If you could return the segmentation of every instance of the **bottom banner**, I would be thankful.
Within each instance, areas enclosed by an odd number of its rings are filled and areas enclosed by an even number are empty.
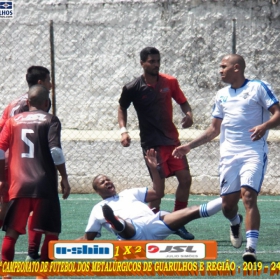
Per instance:
[[[132,276],[137,277],[150,276],[172,276],[191,276],[192,278],[204,276],[208,278],[211,276],[223,277],[242,276],[259,276],[263,274],[267,276],[279,276],[279,263],[272,262],[269,266],[263,266],[262,262],[252,263],[244,263],[242,267],[236,265],[234,261],[226,260],[225,262],[207,261],[103,261],[81,261],[76,262],[72,261],[34,262],[0,262],[0,275],[5,276],[41,276],[45,277],[52,276],[62,276],[78,278],[85,276],[107,276],[111,277]]]
[[[224,261],[217,261],[217,241],[209,241],[170,240],[162,241],[82,241],[64,240],[62,241],[53,241],[49,242],[49,256],[52,262],[23,262],[19,261],[9,262],[0,262],[0,274],[3,276],[40,276],[44,277],[53,276],[62,276],[78,278],[85,276],[132,277],[146,277],[158,276],[162,277],[187,276],[194,278],[203,276],[208,279],[210,276],[225,277],[234,276],[238,278],[239,275],[248,276],[259,276],[263,274],[266,276],[279,276],[280,262],[274,262],[264,265],[260,262],[250,263],[237,263],[228,259]]]

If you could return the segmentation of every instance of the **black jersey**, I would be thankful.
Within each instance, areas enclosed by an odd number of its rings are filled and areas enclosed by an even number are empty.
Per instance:
[[[0,149],[5,151],[9,149],[8,173],[9,183],[9,195],[10,199],[24,197],[50,198],[58,194],[57,177],[56,168],[51,155],[50,149],[54,147],[61,147],[60,139],[61,129],[61,124],[58,118],[41,110],[36,110],[22,113],[8,119],[4,127],[0,136]]]
[[[147,85],[142,75],[133,81],[124,86],[119,102],[120,106],[127,109],[132,102],[138,115],[141,143],[142,148],[149,148],[157,146],[179,145],[178,132],[173,122],[173,117],[172,98],[179,104],[184,104],[187,100],[180,88],[177,79],[171,76],[163,74],[159,74],[158,82],[154,87]]]

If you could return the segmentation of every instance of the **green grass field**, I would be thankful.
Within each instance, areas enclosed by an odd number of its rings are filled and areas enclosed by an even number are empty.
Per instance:
[[[261,214],[261,226],[257,251],[258,260],[264,266],[270,266],[272,262],[280,262],[279,238],[280,232],[279,228],[280,224],[278,215],[280,206],[280,196],[259,196],[258,203]],[[229,239],[229,223],[220,212],[209,218],[203,218],[193,221],[187,225],[187,229],[194,234],[196,240],[216,240],[218,244],[218,256],[216,261],[224,262],[228,260],[235,263],[238,268],[243,266],[242,254],[246,244],[246,240],[240,249],[236,249],[232,247]],[[73,240],[83,235],[90,212],[94,204],[101,200],[96,194],[73,194],[66,200],[61,200],[62,216],[62,232],[60,236],[60,240]],[[258,276],[245,276],[241,273],[234,276],[213,276],[209,275],[201,276],[189,276],[183,277],[199,279],[220,278],[237,279],[249,277],[267,279],[273,278],[278,279],[280,275],[270,276],[269,273],[262,273]],[[24,261],[27,254],[27,235],[19,237],[16,247],[15,261]],[[206,196],[190,195],[189,205],[198,205],[204,203],[217,197],[218,196]],[[161,208],[163,210],[172,211],[174,198],[174,195],[166,195],[162,201]],[[102,231],[102,239],[108,240],[113,239],[115,237],[106,231]],[[181,240],[177,235],[171,235],[167,240]],[[244,215],[244,206],[240,203],[240,213]],[[245,239],[244,223],[242,227],[243,238]],[[128,276],[127,278],[144,278],[142,277],[132,277]],[[164,276],[164,278],[177,278],[173,277]],[[98,278],[113,278],[103,276]],[[152,278],[162,278],[159,275]],[[64,278],[62,277],[49,277],[52,278]],[[1,232],[2,238],[5,232]]]

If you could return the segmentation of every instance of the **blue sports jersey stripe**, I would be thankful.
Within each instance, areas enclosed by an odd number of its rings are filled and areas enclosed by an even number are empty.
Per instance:
[[[266,91],[268,95],[273,101],[273,102],[277,103],[278,101],[277,99],[271,91],[263,81],[257,80],[250,80],[253,82],[257,82],[261,84],[261,85]]]
[[[148,192],[148,188],[147,186],[146,191],[144,199],[144,203],[145,201],[147,204],[147,200],[146,200]]]
[[[213,118],[222,119],[220,120],[224,119],[213,115],[212,114]]]
[[[267,159],[267,154],[264,154],[263,163],[262,175],[260,183],[258,188],[258,192],[259,192],[264,179],[264,175]]]
[[[279,101],[274,102],[270,107],[269,105],[268,110],[274,105],[277,104],[279,104]]]

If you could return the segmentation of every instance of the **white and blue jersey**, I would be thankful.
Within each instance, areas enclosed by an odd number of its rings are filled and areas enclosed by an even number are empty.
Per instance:
[[[251,136],[252,132],[249,132],[250,129],[269,120],[270,116],[269,108],[275,104],[280,103],[268,83],[257,80],[248,80],[246,79],[243,85],[237,89],[228,86],[218,91],[215,101],[215,105],[212,114],[214,118],[222,119],[220,139],[220,151],[221,157],[247,152],[254,153],[262,152],[267,153],[268,151],[266,140],[267,140],[268,132],[258,141],[252,141]]]
[[[161,220],[161,211],[156,214],[145,204],[148,188],[134,188],[125,190],[116,195],[109,198],[105,199],[94,206],[91,212],[85,232],[97,232],[97,237],[101,237],[101,228],[104,227],[109,231],[117,235],[111,228],[109,224],[105,219],[102,210],[102,205],[107,204],[114,210],[114,215],[119,217],[133,224],[135,230],[135,234],[130,240],[162,240],[174,232]],[[117,239],[122,239],[119,235]]]
[[[122,219],[127,220],[131,219],[135,220],[142,217],[150,216],[154,216],[154,212],[145,204],[145,201],[147,193],[147,188],[138,188],[128,189],[123,191],[116,195],[106,199],[100,202],[94,206],[91,212],[85,232],[96,232],[100,233],[101,227],[104,226],[107,230],[112,231],[109,224],[108,224],[103,215],[102,208],[103,204],[107,204],[113,209],[115,216],[121,217]]]

